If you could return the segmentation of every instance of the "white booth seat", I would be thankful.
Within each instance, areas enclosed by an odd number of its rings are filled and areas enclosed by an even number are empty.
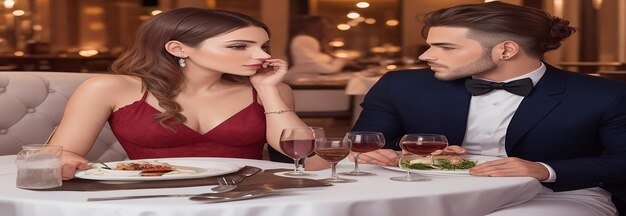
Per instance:
[[[68,99],[76,88],[85,80],[97,74],[79,73],[47,72],[28,72],[16,71],[14,72],[0,72],[0,155],[6,155],[15,154],[21,150],[21,146],[27,144],[43,144],[52,131],[60,122]],[[101,132],[96,142],[86,157],[88,160],[107,161],[113,161],[126,159],[127,155],[113,134],[108,123],[107,123]]]

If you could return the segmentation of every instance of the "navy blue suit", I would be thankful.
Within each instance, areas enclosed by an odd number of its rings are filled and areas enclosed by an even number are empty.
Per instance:
[[[554,169],[557,176],[556,182],[543,184],[557,191],[572,190],[600,186],[612,193],[614,202],[620,209],[626,197],[626,83],[560,70],[546,64],[547,70],[528,96],[523,99],[507,128],[505,149],[509,157],[518,157],[526,160],[546,163]],[[362,104],[363,110],[352,131],[376,131],[383,132],[386,138],[386,148],[398,149],[397,142],[405,133],[433,133],[446,135],[450,143],[460,145],[464,139],[471,96],[464,87],[464,79],[452,81],[441,81],[436,79],[430,69],[389,72],[383,76],[367,94]]]

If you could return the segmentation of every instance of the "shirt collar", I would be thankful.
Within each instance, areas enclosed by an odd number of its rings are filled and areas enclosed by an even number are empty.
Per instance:
[[[543,62],[539,62],[541,63],[540,67],[531,72],[525,74],[511,79],[506,80],[503,82],[509,82],[515,80],[523,79],[525,78],[529,78],[532,80],[533,84],[534,87],[546,72],[546,67],[544,63]]]
[[[501,82],[509,82],[515,80],[523,79],[526,78],[530,78],[532,81],[534,87],[546,72],[546,67],[544,63],[543,62],[539,62],[541,63],[540,67],[530,72],[517,77],[512,78]],[[486,80],[489,81],[491,80]]]

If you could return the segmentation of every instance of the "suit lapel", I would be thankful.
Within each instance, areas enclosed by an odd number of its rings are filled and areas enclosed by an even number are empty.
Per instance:
[[[547,67],[546,72],[534,88],[530,95],[526,96],[521,103],[515,113],[507,129],[505,146],[507,153],[510,153],[514,145],[518,143],[523,136],[550,113],[560,102],[560,100],[553,96],[565,93],[567,77],[564,72],[562,72],[555,68],[546,64]]]
[[[465,79],[459,79],[461,80],[449,81],[442,81],[442,91],[436,91],[441,94],[435,95],[435,100],[439,108],[439,116],[441,120],[443,130],[448,139],[449,143],[454,144],[461,145],[464,139],[466,129],[468,112],[469,110],[469,105],[471,97],[465,88],[463,82],[464,84]]]

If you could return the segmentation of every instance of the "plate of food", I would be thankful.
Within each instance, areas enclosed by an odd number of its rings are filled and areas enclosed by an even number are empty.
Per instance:
[[[468,155],[452,156],[447,155],[443,156],[435,156],[435,163],[433,166],[430,157],[410,156],[402,160],[398,166],[382,166],[387,169],[406,172],[408,168],[408,172],[431,175],[448,175],[465,176],[470,175],[468,170],[478,164],[488,161],[497,160],[502,158],[492,156],[472,155]]]
[[[235,172],[244,167],[239,165],[196,158],[192,159],[186,158],[161,158],[156,159],[132,160],[102,163],[98,162],[90,163],[93,168],[88,170],[77,171],[75,177],[84,179],[99,180],[130,181],[172,180],[179,179],[189,179],[216,176],[225,174]]]

